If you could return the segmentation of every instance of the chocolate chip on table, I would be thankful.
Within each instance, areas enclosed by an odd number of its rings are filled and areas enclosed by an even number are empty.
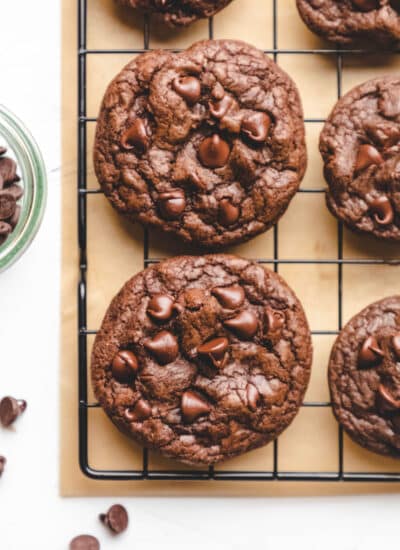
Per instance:
[[[121,505],[115,504],[108,510],[106,514],[100,514],[99,517],[100,521],[110,529],[114,534],[119,534],[126,530],[128,526],[129,520],[128,514],[126,509]]]
[[[16,208],[16,201],[13,195],[7,191],[0,191],[0,220],[6,220],[10,218],[14,215]]]
[[[93,536],[89,535],[81,535],[76,537],[71,541],[69,546],[70,550],[100,550],[100,544],[97,538]]]
[[[18,400],[12,397],[8,396],[3,398],[0,402],[0,421],[3,426],[7,427],[14,423],[17,418],[24,412],[27,406],[27,402],[24,400]]]
[[[0,456],[0,477],[1,477],[4,471],[5,466],[6,462],[6,458],[4,456]]]

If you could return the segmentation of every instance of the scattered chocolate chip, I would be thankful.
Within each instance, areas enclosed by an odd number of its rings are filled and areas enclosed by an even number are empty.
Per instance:
[[[81,535],[76,537],[71,541],[69,546],[70,550],[100,550],[100,544],[97,538],[93,536],[89,535]]]
[[[165,294],[157,294],[151,298],[148,304],[147,309],[147,314],[157,321],[164,321],[168,320],[172,317],[174,309],[174,300],[169,295]]]
[[[7,220],[11,218],[14,214],[16,209],[16,201],[13,195],[7,191],[0,191],[0,220]]]
[[[136,118],[122,135],[121,139],[121,143],[124,149],[130,150],[135,148],[143,151],[147,149],[149,144],[149,140],[146,127],[146,124],[144,120],[139,118]]]
[[[6,191],[6,192],[11,194],[14,198],[17,201],[23,197],[24,192],[23,188],[19,185],[15,183],[14,183],[9,186],[7,186]]]
[[[384,353],[375,337],[369,335],[363,343],[360,350],[358,358],[358,363],[360,367],[365,368],[371,367],[375,366],[381,362],[384,356]]]
[[[400,399],[395,399],[389,390],[381,383],[378,388],[378,399],[381,410],[388,412],[400,410]]]
[[[185,209],[186,205],[185,193],[181,190],[178,189],[173,191],[162,193],[159,195],[160,205],[160,209],[163,216],[167,219],[175,219],[179,218]]]
[[[27,402],[23,400],[18,400],[12,397],[8,396],[3,398],[0,402],[0,421],[3,426],[7,427],[11,425],[25,410],[27,406]]]
[[[241,312],[233,318],[224,321],[225,326],[226,326],[232,330],[241,338],[249,339],[253,337],[256,333],[258,328],[258,319],[256,315],[253,311],[246,310]]]
[[[359,148],[357,155],[355,167],[355,173],[357,174],[369,167],[369,166],[376,165],[383,163],[383,159],[381,155],[377,149],[371,145],[367,144],[362,144]]]
[[[228,199],[222,199],[219,204],[219,208],[218,219],[222,226],[229,226],[235,223],[239,219],[240,213],[240,209],[229,201]]]
[[[238,285],[227,287],[220,287],[212,289],[212,294],[216,297],[222,306],[227,309],[233,310],[238,308],[242,306],[244,302],[245,298],[245,293],[243,288]]]
[[[144,347],[152,353],[160,364],[164,365],[173,361],[177,358],[179,352],[179,348],[177,340],[175,336],[171,333],[167,331],[161,331],[152,339],[145,340]]]
[[[129,521],[128,515],[127,511],[123,505],[115,504],[109,508],[106,514],[100,514],[99,517],[100,521],[110,529],[113,533],[118,534],[122,533],[127,529]]]
[[[210,358],[213,363],[218,369],[223,367],[227,357],[227,351],[229,344],[228,338],[223,337],[219,337],[211,340],[199,346],[197,350],[199,355],[202,355]]]
[[[226,95],[217,101],[209,102],[209,106],[210,112],[215,118],[222,119],[226,114],[229,110],[233,103],[233,99],[230,96]]]
[[[210,405],[198,394],[192,391],[186,391],[182,396],[181,405],[182,413],[185,421],[191,423],[201,416],[205,415],[209,413],[211,409]]]
[[[0,456],[0,477],[1,477],[4,471],[5,466],[6,462],[6,458],[4,456]]]
[[[283,327],[285,322],[285,318],[284,314],[280,311],[274,310],[271,308],[265,308],[265,320],[266,330],[267,334],[272,333],[279,331]]]
[[[398,360],[400,360],[400,333],[393,336],[392,340],[392,344],[395,355]]]
[[[215,134],[211,137],[205,138],[201,143],[199,147],[199,157],[202,164],[209,168],[219,168],[225,166],[229,158],[230,152],[230,148],[227,142],[222,139],[218,134]]]
[[[16,177],[17,166],[14,160],[8,157],[0,157],[0,189],[2,189],[5,184],[14,182]]]
[[[123,384],[130,383],[134,379],[139,367],[137,359],[134,353],[128,350],[120,350],[114,357],[112,364],[112,374],[115,379],[119,382]]]
[[[373,214],[375,220],[377,224],[382,226],[389,225],[393,222],[394,218],[394,211],[390,201],[388,197],[384,196],[381,196],[374,199],[370,204],[370,209]]]
[[[264,142],[268,135],[271,123],[271,118],[266,114],[261,112],[257,112],[250,115],[245,118],[242,122],[241,129],[243,133],[249,137],[252,141],[259,142]]]
[[[353,5],[359,10],[364,12],[368,12],[379,8],[380,5],[379,0],[353,0]]]
[[[173,88],[189,105],[193,105],[198,102],[201,96],[201,85],[200,81],[196,78],[192,76],[185,76],[177,78],[173,81]]]
[[[145,420],[151,416],[152,411],[151,407],[148,402],[143,399],[139,399],[136,403],[133,408],[127,408],[124,413],[125,417],[128,421],[133,422],[141,421]]]
[[[256,387],[252,384],[248,384],[246,391],[248,406],[253,412],[257,409],[257,405],[260,395]]]

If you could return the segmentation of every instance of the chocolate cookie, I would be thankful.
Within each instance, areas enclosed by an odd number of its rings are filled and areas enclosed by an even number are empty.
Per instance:
[[[353,318],[344,328],[337,339],[332,351],[329,366],[329,382],[334,414],[351,438],[371,451],[400,458],[400,296],[393,296],[370,305]]]
[[[313,32],[331,41],[344,44],[365,43],[370,47],[376,45],[381,46],[392,45],[400,40],[400,0],[297,0],[297,7],[303,20]]]
[[[306,156],[302,110],[297,90],[290,78],[262,52],[242,42],[225,40],[199,42],[184,52],[176,54],[164,51],[155,51],[138,56],[116,77],[107,90],[98,120],[94,153],[95,169],[102,188],[114,207],[129,218],[181,236],[184,240],[206,246],[224,246],[244,241],[270,228],[284,212],[298,188],[306,166]]]
[[[211,464],[261,446],[275,439],[292,421],[301,404],[309,378],[312,350],[309,328],[300,302],[280,276],[254,263],[230,255],[208,255],[201,257],[190,256],[174,258],[150,267],[128,281],[110,305],[95,341],[92,356],[92,378],[95,394],[108,415],[121,430],[150,449],[157,449],[164,455],[191,464]]]
[[[338,102],[326,123],[320,138],[320,148],[324,161],[324,173],[329,186],[326,197],[328,206],[331,212],[351,229],[372,234],[377,237],[389,240],[400,240],[400,189],[399,185],[400,167],[400,78],[392,77],[384,77],[367,82],[353,89]]]
[[[168,25],[175,26],[185,26],[199,19],[206,18],[214,15],[228,5],[233,0],[116,0],[117,4],[133,8],[138,8],[147,13],[154,13],[165,21]]]

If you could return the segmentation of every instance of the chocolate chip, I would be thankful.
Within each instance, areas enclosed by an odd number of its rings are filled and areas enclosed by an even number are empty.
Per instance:
[[[198,394],[192,391],[186,391],[182,396],[181,405],[182,413],[185,421],[191,423],[195,421],[198,418],[209,413],[211,409],[210,405]]]
[[[12,228],[11,224],[3,221],[0,221],[0,237],[6,237],[11,233],[12,229]]]
[[[395,399],[389,389],[382,384],[380,384],[378,388],[378,404],[379,408],[385,412],[397,411],[400,410],[400,399]]]
[[[12,229],[14,229],[18,223],[21,213],[21,208],[18,204],[13,215],[8,221],[8,222]],[[2,222],[1,221],[0,226]],[[1,230],[0,233],[1,235]]]
[[[168,320],[172,317],[174,309],[174,300],[169,295],[163,294],[158,294],[153,296],[149,302],[147,308],[147,314],[157,321],[164,321]]]
[[[100,550],[100,544],[97,538],[93,536],[89,535],[81,535],[76,537],[71,541],[69,546],[70,550]]]
[[[213,102],[209,102],[209,106],[210,112],[215,118],[222,119],[226,114],[229,110],[233,104],[233,100],[230,96],[226,95],[221,99]]]
[[[8,396],[3,398],[0,402],[0,421],[3,426],[7,427],[11,425],[25,410],[27,406],[27,402],[23,400],[18,400],[12,397]]]
[[[218,134],[215,134],[211,137],[205,138],[199,146],[199,157],[202,164],[209,168],[219,168],[225,166],[229,158],[230,152],[230,148],[227,142],[222,139]]]
[[[253,412],[257,409],[257,405],[260,395],[256,387],[252,384],[248,384],[246,391],[248,406]]]
[[[16,209],[16,201],[13,195],[6,191],[0,191],[0,220],[5,220],[9,219],[13,216]]]
[[[128,350],[120,350],[114,357],[112,364],[112,374],[115,379],[119,382],[123,384],[130,383],[134,379],[139,367],[137,359],[134,353]]]
[[[212,289],[212,294],[217,298],[220,303],[224,308],[233,310],[238,308],[242,306],[244,302],[245,298],[245,293],[242,287],[238,285],[227,287],[220,287]]]
[[[395,355],[398,360],[400,360],[400,333],[393,336],[392,340],[392,344]]]
[[[23,194],[24,196],[24,192],[23,188],[15,183],[14,183],[9,186],[8,187],[7,185],[6,192],[11,194],[14,198],[17,201],[22,198]]]
[[[369,166],[376,165],[383,163],[383,159],[381,155],[377,149],[371,145],[367,144],[362,144],[359,148],[357,155],[355,167],[355,173],[357,174],[369,167]]]
[[[211,340],[199,346],[197,350],[199,355],[205,356],[211,359],[212,363],[218,368],[222,368],[226,362],[227,356],[227,351],[229,344],[228,338],[223,337],[219,337]]]
[[[106,514],[100,514],[99,517],[100,521],[110,529],[114,534],[119,534],[126,530],[128,526],[129,520],[127,510],[122,505],[116,504],[109,508]]]
[[[358,363],[360,367],[365,368],[371,367],[375,366],[381,362],[384,356],[384,352],[380,347],[378,342],[376,338],[372,336],[368,336],[363,343],[359,352],[358,359]]]
[[[378,101],[378,107],[380,111],[385,117],[395,119],[400,113],[400,99],[397,86],[390,86],[381,92],[381,96]]]
[[[268,334],[275,333],[281,330],[284,325],[285,321],[285,317],[283,312],[275,310],[271,308],[265,308],[265,317],[266,333]]]
[[[359,10],[364,12],[368,12],[379,8],[380,4],[379,5],[379,0],[353,0],[353,5]]]
[[[387,196],[380,196],[371,201],[370,205],[370,209],[377,224],[382,226],[389,225],[393,222],[394,218],[394,211],[390,201]]]
[[[232,330],[241,338],[249,339],[253,337],[256,333],[258,328],[258,319],[256,315],[253,311],[246,310],[241,312],[235,317],[224,321],[225,326],[226,326]]]
[[[174,335],[167,331],[161,331],[152,339],[145,340],[144,347],[152,353],[155,357],[159,363],[163,365],[174,361],[177,357],[179,352],[179,348],[177,340]]]
[[[0,477],[1,477],[4,471],[5,466],[6,462],[6,458],[4,456],[0,456]]]
[[[0,157],[0,189],[7,183],[11,183],[15,181],[16,176],[17,166],[14,160],[8,157]]]
[[[179,218],[185,209],[186,205],[185,193],[181,190],[178,189],[173,191],[159,194],[160,205],[160,209],[163,216],[167,219],[175,219]]]
[[[231,203],[228,199],[222,199],[219,205],[219,210],[218,219],[222,226],[229,226],[235,223],[239,219],[240,213],[240,209],[236,206]]]
[[[147,149],[149,144],[149,139],[147,133],[146,124],[144,120],[139,118],[136,118],[122,135],[121,140],[121,144],[125,149],[130,150],[135,148],[143,151]]]
[[[200,99],[201,95],[201,85],[200,81],[196,78],[192,76],[186,76],[177,78],[173,82],[173,87],[176,92],[190,105],[194,105]]]
[[[136,403],[133,408],[127,408],[124,414],[126,419],[131,422],[143,421],[150,417],[152,413],[151,407],[148,402],[143,399],[139,399]]]
[[[257,112],[250,115],[245,118],[242,122],[241,131],[246,135],[253,141],[258,142],[264,142],[268,136],[269,130],[271,123],[271,118],[266,114],[261,112]]]

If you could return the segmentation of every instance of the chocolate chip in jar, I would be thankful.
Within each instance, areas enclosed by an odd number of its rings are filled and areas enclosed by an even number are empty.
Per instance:
[[[17,225],[21,215],[21,206],[19,202],[22,198],[24,194],[24,190],[22,186],[18,184],[20,178],[17,173],[17,164],[12,158],[5,156],[7,152],[7,147],[0,146],[0,246],[5,243],[14,230]]]

